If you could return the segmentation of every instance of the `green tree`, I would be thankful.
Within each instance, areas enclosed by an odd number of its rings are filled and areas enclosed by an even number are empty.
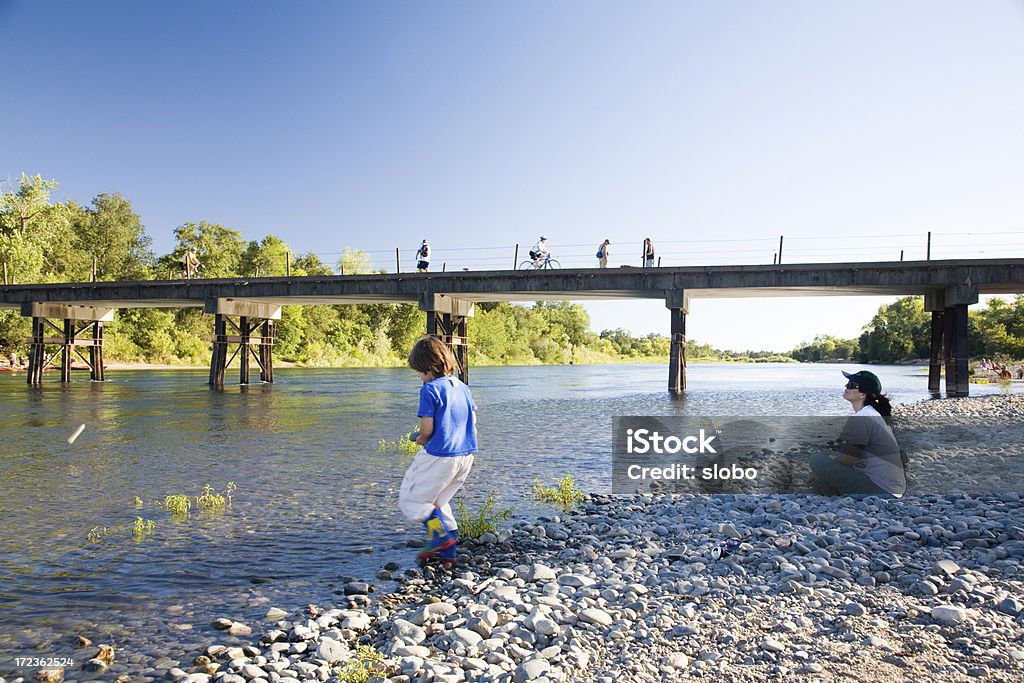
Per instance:
[[[294,260],[293,265],[293,274],[297,276],[329,276],[334,274],[330,267],[326,264],[313,252],[297,256]]]
[[[17,354],[25,353],[25,340],[29,335],[31,331],[30,319],[20,315],[20,311],[12,310],[2,310],[0,314],[0,352],[7,354],[13,352]]]
[[[245,275],[253,275],[258,277],[286,276],[288,255],[291,248],[279,238],[273,235],[268,235],[261,241],[250,241],[240,258],[241,273]]]
[[[930,315],[924,311],[922,297],[911,296],[902,298],[891,304],[882,305],[865,329],[860,338],[860,358],[862,362],[874,362],[891,363],[913,358],[924,358],[930,355]]]
[[[539,302],[535,304],[534,309],[548,324],[552,329],[556,329],[565,334],[569,344],[576,346],[584,346],[588,340],[590,320],[585,308],[580,304],[572,302],[560,302]]]
[[[846,340],[828,335],[817,335],[812,342],[805,343],[792,350],[789,355],[796,360],[803,362],[813,362],[850,359],[857,355],[859,344],[855,339]]]
[[[9,281],[24,283],[48,281],[54,277],[46,274],[60,271],[60,256],[65,254],[69,246],[70,233],[67,206],[50,203],[50,195],[57,187],[57,180],[45,180],[39,175],[30,177],[23,173],[16,187],[0,188],[0,258],[7,266]]]
[[[969,311],[969,343],[971,355],[977,357],[1024,358],[1024,296],[1018,295],[1012,303],[1006,301],[999,297],[990,298],[983,309]]]
[[[372,260],[369,254],[362,250],[344,247],[342,255],[337,264],[339,273],[343,275],[351,275],[368,274],[374,272],[372,266]]]
[[[146,233],[140,217],[133,210],[130,203],[118,193],[97,195],[93,200],[91,208],[83,209],[76,207],[71,211],[71,224],[74,235],[74,251],[85,261],[79,267],[91,274],[92,258],[96,259],[97,280],[103,281],[147,279],[151,277],[154,258],[151,248],[152,240]]]

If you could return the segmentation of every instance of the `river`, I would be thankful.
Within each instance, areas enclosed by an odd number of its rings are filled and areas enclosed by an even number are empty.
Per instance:
[[[414,426],[419,383],[413,371],[398,369],[281,369],[274,384],[209,390],[204,371],[110,371],[104,384],[80,380],[64,386],[50,379],[42,388],[27,389],[22,375],[0,375],[3,414],[0,460],[0,603],[5,627],[0,635],[0,675],[13,675],[15,656],[84,657],[71,642],[76,634],[113,645],[140,664],[162,653],[187,663],[207,643],[225,639],[208,625],[220,615],[248,622],[257,631],[269,605],[292,611],[311,603],[329,604],[349,578],[376,582],[375,573],[390,560],[410,567],[413,553],[404,541],[420,532],[398,515],[394,499],[409,457],[378,452],[379,439],[395,439]],[[667,368],[660,365],[473,368],[471,386],[480,409],[480,453],[465,495],[471,509],[490,496],[522,517],[538,514],[529,494],[535,478],[548,483],[571,472],[586,491],[610,490],[611,417],[617,415],[845,415],[850,409],[842,399],[843,366],[782,364],[690,365],[685,399],[667,394]],[[230,507],[222,512],[193,511],[187,519],[176,519],[155,503],[170,494],[198,495],[205,484],[222,491],[230,481],[236,486]],[[927,399],[926,372],[920,367],[873,367],[894,403]],[[137,541],[129,529],[137,516],[155,523],[151,533]],[[972,395],[1022,390],[1017,382],[1005,390],[996,385],[971,385]],[[86,428],[72,445],[66,441],[82,423]]]

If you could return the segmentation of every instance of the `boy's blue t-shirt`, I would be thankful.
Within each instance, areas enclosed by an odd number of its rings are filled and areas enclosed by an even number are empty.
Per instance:
[[[467,386],[454,376],[444,376],[423,384],[420,393],[420,400],[417,416],[422,417],[431,417],[434,421],[434,432],[424,448],[430,454],[436,456],[457,456],[475,453],[477,449],[477,441],[473,413],[477,407]]]

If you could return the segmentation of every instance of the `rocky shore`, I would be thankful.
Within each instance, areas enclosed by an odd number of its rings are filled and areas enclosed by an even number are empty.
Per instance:
[[[807,495],[670,495],[592,496],[577,511],[526,521],[462,546],[456,569],[382,567],[378,587],[357,580],[346,584],[344,604],[313,606],[297,614],[271,608],[264,625],[244,625],[226,617],[213,624],[231,634],[187,662],[159,661],[120,680],[172,680],[200,683],[331,681],[550,681],[647,682],[711,677],[728,681],[801,680],[913,681],[1024,680],[1024,505],[1019,468],[1024,456],[1024,403],[1017,395],[925,402],[896,408],[896,432],[909,452],[919,485],[904,500],[829,498]],[[968,490],[957,494],[928,492],[927,473],[946,466]],[[66,670],[65,680],[115,680],[117,663],[104,675]],[[711,557],[731,538],[739,546],[718,560]],[[237,644],[251,630],[251,645]]]

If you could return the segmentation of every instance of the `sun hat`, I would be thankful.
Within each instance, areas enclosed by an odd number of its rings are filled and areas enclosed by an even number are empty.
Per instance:
[[[848,373],[844,371],[841,373],[849,380],[857,384],[862,392],[869,395],[881,395],[881,383],[878,377],[873,373],[869,371],[860,371],[856,373]]]

